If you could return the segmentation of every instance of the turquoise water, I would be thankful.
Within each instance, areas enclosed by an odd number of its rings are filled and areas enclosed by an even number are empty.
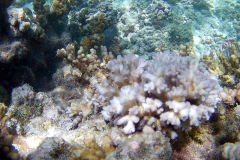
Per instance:
[[[239,71],[240,6],[240,0],[95,0],[0,0],[0,7],[0,95],[0,101],[10,108],[6,114],[10,117],[6,124],[9,133],[17,136],[22,136],[29,140],[39,138],[43,140],[49,137],[56,137],[63,138],[72,148],[83,145],[82,137],[85,133],[94,135],[98,144],[102,144],[102,136],[108,135],[115,145],[116,150],[110,157],[118,159],[196,159],[231,159],[240,154],[238,150],[234,153],[229,151],[232,146],[238,148],[239,134],[239,102],[238,84],[240,77]],[[179,123],[169,120],[149,120],[151,116],[157,119],[162,112],[172,112],[179,116],[181,111],[177,111],[170,107],[166,107],[169,100],[188,104],[192,106],[209,106],[209,110],[205,112],[198,108],[194,119],[195,124],[201,120],[201,124],[193,127],[189,108],[189,117],[181,117]],[[156,103],[166,105],[163,111],[149,110],[147,114],[142,113],[144,109],[139,110],[131,103],[123,104],[127,109],[121,112],[117,109],[116,114],[111,114],[111,106],[118,105],[117,97],[122,97],[126,93],[128,99],[136,98],[136,105],[143,107],[139,103],[147,104],[147,98],[160,99],[161,103],[157,101]],[[118,142],[106,132],[118,132],[116,128],[125,123],[116,122],[128,113],[132,115],[138,115],[138,118],[132,116],[126,126],[136,125],[135,130],[122,129],[131,137],[117,135],[125,142]],[[18,149],[20,157],[33,159],[41,154],[36,149],[40,143],[26,145],[29,150],[29,153],[23,151],[23,145],[15,140],[14,146]],[[159,93],[151,92],[158,84],[152,84],[153,76],[158,78]],[[128,87],[143,88],[136,91],[142,96],[135,97]],[[164,52],[166,59],[154,58],[156,52]],[[186,68],[190,70],[196,66],[196,71],[184,73],[179,70]],[[199,60],[181,58],[177,59],[175,54],[185,57],[190,56]],[[92,129],[99,125],[107,127],[96,132]],[[121,56],[132,55],[127,58],[119,58],[108,66],[111,60]],[[146,138],[146,134],[153,131],[161,133]],[[147,144],[147,140],[152,145],[148,151],[143,151]],[[81,133],[72,139],[66,136],[70,134]],[[118,73],[117,67],[121,64],[123,69]],[[156,147],[151,143],[151,139],[157,141]],[[135,63],[126,70],[127,63]],[[157,148],[164,145],[162,153]],[[192,88],[198,90],[193,93],[189,93]],[[144,64],[140,57],[148,61]],[[218,96],[225,86],[226,88],[222,94]],[[216,101],[210,102],[208,96]],[[97,126],[92,125],[100,119]],[[146,124],[152,129],[142,127]],[[123,78],[117,74],[129,76]],[[183,82],[184,76],[190,76]],[[104,87],[97,87],[96,82]],[[162,98],[165,91],[167,98]],[[146,139],[140,143],[139,138]],[[51,156],[44,159],[55,159]],[[138,68],[133,72],[132,67]],[[197,78],[189,80],[191,76]],[[77,153],[75,157],[81,159]],[[145,72],[150,72],[146,77]],[[40,127],[40,122],[45,125]],[[133,153],[127,152],[128,148]],[[215,103],[219,103],[214,109]],[[218,87],[209,86],[214,84]],[[135,107],[136,111],[130,109]],[[108,82],[101,80],[108,79]],[[192,87],[189,83],[193,83]],[[142,133],[143,129],[146,133]]]

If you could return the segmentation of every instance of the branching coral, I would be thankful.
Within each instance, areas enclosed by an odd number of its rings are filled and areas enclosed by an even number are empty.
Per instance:
[[[36,19],[35,17],[36,22],[41,23],[39,24],[43,27],[47,25],[48,21],[47,22],[47,17],[50,13],[50,10],[48,5],[44,5],[46,2],[46,0],[34,0],[33,2],[33,6],[34,12],[36,15]]]
[[[161,53],[157,53],[153,59],[153,63],[149,62],[142,58],[138,58],[134,55],[130,54],[124,57],[118,56],[118,58],[110,62],[108,66],[110,70],[110,77],[113,82],[104,79],[100,84],[96,84],[97,93],[99,93],[99,100],[104,104],[102,114],[106,120],[114,120],[115,125],[125,125],[122,131],[126,134],[130,134],[138,130],[142,130],[145,125],[150,126],[154,129],[169,133],[173,139],[178,135],[167,126],[174,126],[175,129],[188,125],[199,126],[201,119],[209,120],[210,116],[215,110],[216,105],[221,99],[217,96],[221,89],[214,74],[209,73],[199,61],[190,57],[182,57],[168,51]]]
[[[240,83],[238,83],[236,87],[236,89],[228,89],[225,85],[224,87],[224,91],[220,92],[219,95],[222,99],[224,103],[231,105],[233,105],[237,102],[235,101],[240,102]]]
[[[204,55],[202,59],[203,62],[205,62],[205,64],[211,73],[215,74],[216,75],[221,79],[223,84],[226,85],[233,85],[237,83],[240,77],[239,66],[239,64],[240,56],[238,52],[239,44],[235,42],[234,43],[228,42],[227,46],[224,47],[226,48],[222,51],[217,51],[217,54],[218,58],[215,57],[213,52],[208,56],[209,55]]]
[[[96,76],[100,81],[105,77],[100,73],[105,73],[109,72],[107,70],[106,64],[107,65],[109,61],[113,59],[112,53],[111,52],[107,53],[106,48],[106,47],[101,46],[101,51],[103,59],[103,62],[101,63],[96,54],[96,50],[92,49],[90,49],[91,54],[84,54],[84,50],[81,46],[76,55],[75,50],[75,45],[73,44],[68,44],[66,48],[67,49],[58,49],[57,52],[57,56],[59,57],[63,57],[66,62],[71,64],[73,67],[74,68],[78,69],[82,74],[82,75],[85,80],[89,80],[91,78],[89,77]]]
[[[186,43],[185,47],[184,45],[180,45],[179,47],[180,47],[179,55],[184,56],[190,56],[194,58],[197,58],[197,54],[194,52],[193,45],[192,43]]]

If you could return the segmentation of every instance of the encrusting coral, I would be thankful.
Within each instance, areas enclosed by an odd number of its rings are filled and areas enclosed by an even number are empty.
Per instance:
[[[30,20],[25,14],[23,9],[14,8],[9,10],[8,11],[9,17],[9,21],[11,25],[12,30],[13,28],[14,34],[15,36],[19,36],[22,32],[25,32],[30,29],[30,22],[29,22]]]
[[[97,144],[95,138],[93,134],[90,134],[84,138],[84,144],[86,148],[80,147],[79,148],[79,149],[73,152],[78,158],[76,159],[83,160],[81,159],[92,160],[90,159],[97,160],[103,160],[111,153],[115,151],[115,147],[113,143],[109,137],[105,136],[104,138],[104,142],[101,147]]]
[[[169,140],[170,139],[166,137],[159,131],[154,131],[148,126],[149,127],[144,127],[143,132],[140,132],[127,136],[122,133],[115,127],[112,128],[110,134],[111,138],[115,144],[116,148],[115,154],[117,159],[154,159],[169,160],[170,156],[171,156],[172,150]]]
[[[70,4],[69,2],[71,1],[67,0],[54,0],[54,1],[51,7],[51,13],[54,13],[58,15],[63,15],[67,13],[68,13],[68,12],[70,8]]]
[[[100,84],[96,84],[96,91],[99,95],[98,100],[104,105],[102,114],[106,120],[113,121],[115,125],[124,126],[122,130],[125,134],[130,134],[138,130],[142,130],[145,125],[150,126],[154,129],[158,130],[162,130],[163,133],[169,133],[172,139],[177,138],[177,133],[168,126],[172,126],[176,129],[191,125],[192,126],[199,126],[201,119],[209,120],[210,116],[215,110],[217,103],[221,100],[218,96],[218,93],[222,90],[218,83],[216,76],[212,74],[210,74],[199,60],[188,57],[177,56],[177,54],[166,50],[166,52],[157,53],[153,59],[153,62],[149,62],[142,58],[138,58],[134,55],[130,54],[124,57],[118,56],[117,59],[111,61],[108,66],[110,70],[110,77],[111,81],[104,79]]]
[[[26,56],[27,54],[27,48],[21,43],[23,42],[14,42],[10,44],[4,44],[0,45],[0,62],[3,63],[8,63],[12,62],[12,60],[16,59],[20,59]]]

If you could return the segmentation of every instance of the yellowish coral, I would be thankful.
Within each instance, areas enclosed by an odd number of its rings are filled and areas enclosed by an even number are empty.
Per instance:
[[[211,50],[210,54],[204,54],[202,58],[201,59],[202,62],[204,62],[205,66],[208,68],[209,72],[218,76],[223,75],[225,71],[225,69],[223,65],[222,64],[221,62],[220,64],[220,60],[216,58],[216,57],[213,50]]]
[[[71,101],[71,114],[74,115],[79,115],[79,113],[81,113],[83,117],[83,121],[86,120],[87,116],[92,112],[92,106],[93,102],[91,101],[88,102],[84,101],[79,102],[81,103],[77,102],[73,101],[72,103]]]
[[[98,15],[98,20],[96,21],[94,21],[94,28],[95,26],[94,32],[96,33],[100,33],[105,29],[106,15],[104,13],[100,13],[99,17]]]
[[[194,58],[197,58],[197,54],[194,52],[193,45],[192,43],[186,43],[186,46],[182,45],[180,45],[180,49],[178,53],[179,55],[184,56],[190,56]]]
[[[54,0],[54,1],[51,7],[51,13],[54,13],[58,15],[62,15],[68,13],[68,12],[70,8],[70,4],[68,0]]]
[[[7,106],[4,105],[4,103],[0,103],[0,122],[2,120],[4,116],[7,111]]]
[[[77,51],[77,55],[75,52],[75,45],[77,44],[68,44],[66,48],[67,49],[58,49],[57,52],[57,56],[59,57],[63,57],[64,61],[71,64],[74,70],[72,73],[80,76],[82,72],[82,74],[84,79],[88,81],[92,76],[96,76],[100,81],[105,78],[104,75],[105,73],[107,76],[108,71],[107,70],[107,65],[109,61],[113,59],[113,56],[111,52],[109,53],[107,53],[107,51],[106,47],[101,47],[102,56],[103,58],[103,62],[101,62],[98,58],[96,54],[96,50],[92,49],[90,49],[91,54],[84,54],[84,50],[83,47],[79,47],[81,48]]]
[[[104,142],[101,147],[96,143],[96,140],[93,134],[91,134],[84,138],[84,144],[86,148],[80,147],[77,150],[73,151],[73,152],[77,158],[75,159],[82,160],[105,160],[106,157],[111,153],[115,151],[115,147],[113,143],[108,136],[104,137]]]
[[[217,51],[216,55],[217,53],[218,58],[215,57],[213,51],[211,51],[210,55],[206,55],[206,53],[201,60],[202,61],[203,61],[210,72],[216,75],[221,79],[223,84],[226,85],[234,85],[239,80],[240,76],[240,66],[239,64],[240,56],[237,51],[236,45],[238,44],[236,43],[232,44],[230,41],[224,52],[227,52],[227,55],[223,54],[223,51]]]
[[[101,34],[96,34],[89,36],[84,37],[81,43],[82,43],[82,44],[85,49],[96,48],[98,47],[105,38],[105,36],[102,32]]]

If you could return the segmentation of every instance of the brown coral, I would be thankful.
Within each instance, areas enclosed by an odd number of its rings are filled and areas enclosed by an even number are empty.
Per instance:
[[[51,7],[51,13],[54,13],[58,15],[62,15],[68,13],[70,8],[70,4],[68,0],[54,0],[54,1]]]
[[[224,50],[220,50],[216,53],[218,57],[219,58],[214,57],[214,55],[213,51],[208,55],[205,54],[201,60],[203,61],[210,72],[216,75],[221,79],[223,84],[227,86],[230,86],[236,84],[238,81],[240,77],[240,69],[239,64],[240,56],[238,52],[239,48],[239,44],[235,42],[235,43],[228,42],[228,43]]]
[[[66,48],[67,49],[58,49],[57,52],[57,56],[59,57],[63,57],[66,62],[70,63],[73,67],[74,68],[78,69],[82,74],[84,79],[88,81],[91,78],[89,77],[95,76],[100,80],[104,79],[103,74],[107,75],[108,73],[106,65],[107,65],[109,61],[113,59],[113,56],[111,52],[109,53],[107,53],[106,47],[101,47],[102,56],[103,58],[103,62],[101,63],[96,54],[96,50],[92,49],[90,49],[91,54],[84,54],[84,50],[81,46],[76,55],[75,50],[75,45],[77,44],[68,44]]]
[[[192,43],[186,43],[186,46],[182,45],[180,45],[180,49],[178,53],[179,55],[184,56],[190,56],[194,58],[197,58],[197,54],[194,52],[193,45]]]
[[[0,47],[0,62],[3,63],[8,63],[12,61],[14,59],[20,59],[25,56],[27,55],[27,50],[21,42],[13,42],[13,43],[9,45],[7,44],[2,44]]]
[[[97,144],[95,138],[93,134],[90,134],[90,135],[84,138],[84,144],[86,147],[86,149],[82,149],[83,154],[81,154],[79,158],[82,159],[101,159],[99,160],[105,159],[108,154],[115,151],[115,148],[113,142],[107,137],[104,138],[105,142],[101,147]]]
[[[102,32],[101,34],[96,34],[89,36],[84,37],[81,43],[82,43],[82,44],[85,49],[96,48],[102,43],[105,38],[105,36]]]

